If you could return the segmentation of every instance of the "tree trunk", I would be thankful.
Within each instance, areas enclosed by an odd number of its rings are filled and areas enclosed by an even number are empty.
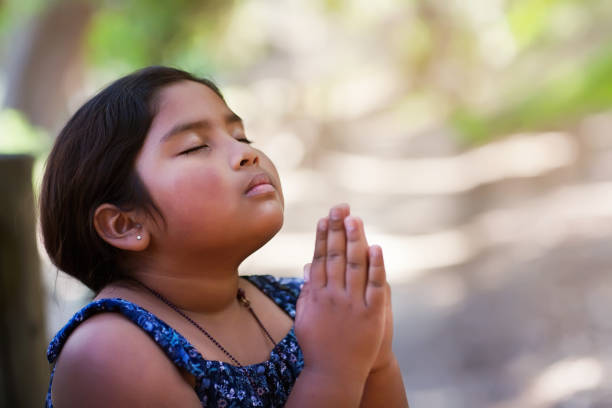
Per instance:
[[[3,197],[0,202],[0,407],[31,407],[42,406],[49,379],[49,366],[45,359],[46,341],[45,323],[43,310],[44,298],[40,276],[39,256],[36,248],[35,231],[35,215],[32,190],[31,171],[33,161],[31,157],[23,155],[8,156],[0,155],[0,187]]]
[[[52,1],[45,11],[22,29],[21,33],[15,35],[8,63],[7,88],[5,107],[21,110],[32,124],[43,127],[51,131],[57,130],[59,124],[65,122],[66,110],[66,101],[71,88],[77,88],[80,84],[80,65],[83,40],[93,12],[92,2],[70,1]]]

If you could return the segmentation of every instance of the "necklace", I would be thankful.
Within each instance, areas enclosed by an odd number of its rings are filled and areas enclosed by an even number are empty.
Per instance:
[[[255,387],[255,383],[244,366],[215,339],[211,334],[179,308],[165,297],[158,292],[141,282],[136,280],[139,284],[180,315],[199,330],[233,362],[237,366],[243,371],[250,381],[254,388]],[[242,288],[238,288],[236,297],[241,305],[241,306],[246,307],[272,344],[275,345],[274,339],[272,337],[258,317],[252,307]]]

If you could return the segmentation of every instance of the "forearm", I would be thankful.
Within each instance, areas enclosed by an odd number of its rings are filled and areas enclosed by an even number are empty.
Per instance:
[[[360,407],[364,408],[375,407],[404,408],[408,408],[408,403],[400,369],[397,360],[394,358],[388,366],[370,374],[367,378],[362,397]]]
[[[359,406],[365,383],[365,378],[360,378],[350,379],[343,376],[335,375],[329,375],[309,370],[305,367],[297,379],[292,390],[285,407],[290,408],[313,407],[329,408],[333,407],[344,408],[355,408]]]

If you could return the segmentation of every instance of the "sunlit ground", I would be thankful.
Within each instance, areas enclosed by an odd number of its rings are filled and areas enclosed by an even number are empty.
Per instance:
[[[612,401],[612,383],[606,379],[612,370],[612,326],[608,312],[612,304],[609,273],[612,225],[612,141],[600,135],[612,119],[601,114],[584,121],[580,134],[552,133],[517,134],[483,147],[441,156],[394,159],[359,154],[359,146],[348,153],[330,148],[318,150],[312,164],[296,166],[289,158],[280,167],[287,202],[285,227],[271,242],[242,264],[242,273],[299,276],[312,254],[315,222],[336,202],[350,202],[354,213],[364,218],[369,242],[382,245],[394,295],[395,337],[394,348],[400,361],[409,398],[415,407],[585,407]],[[53,294],[50,303],[49,336],[86,300],[87,290],[52,271],[45,276]],[[300,141],[289,141],[298,151]]]

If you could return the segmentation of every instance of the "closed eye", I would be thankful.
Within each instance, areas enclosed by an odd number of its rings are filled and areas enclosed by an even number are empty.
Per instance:
[[[254,143],[253,142],[245,137],[243,138],[241,138],[235,139],[243,143],[250,144]]]
[[[179,153],[179,155],[186,155],[193,152],[197,151],[204,148],[208,148],[210,146],[206,145],[199,145],[194,147],[193,147]]]

